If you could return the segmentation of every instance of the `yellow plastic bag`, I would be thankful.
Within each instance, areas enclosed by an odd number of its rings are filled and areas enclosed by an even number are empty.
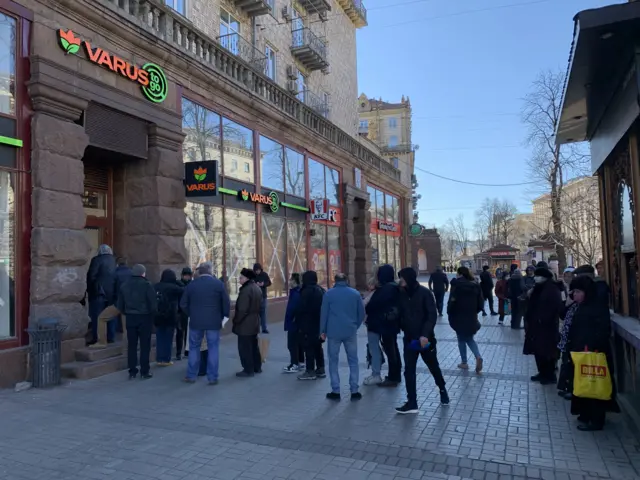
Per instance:
[[[261,358],[263,363],[265,363],[267,359],[270,344],[270,340],[268,335],[261,335],[259,338],[259,349]]]
[[[611,376],[605,353],[589,352],[571,352],[571,356],[574,367],[574,376],[573,393],[576,397],[600,400],[610,400],[612,395],[612,383]]]

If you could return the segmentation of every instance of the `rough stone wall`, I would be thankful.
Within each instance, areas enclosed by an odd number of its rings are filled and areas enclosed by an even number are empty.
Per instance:
[[[427,261],[427,270],[430,272],[434,270],[436,266],[441,265],[442,255],[440,237],[436,229],[425,229],[422,235],[418,237],[412,237],[410,241],[412,257],[411,264],[417,271],[418,267],[418,251],[421,249],[425,250]]]

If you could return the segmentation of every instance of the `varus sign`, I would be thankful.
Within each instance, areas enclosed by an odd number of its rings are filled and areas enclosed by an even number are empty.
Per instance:
[[[278,194],[275,192],[271,192],[267,195],[251,192],[246,191],[248,190],[242,190],[240,193],[240,198],[244,201],[250,201],[254,203],[262,204],[268,206],[271,210],[274,213],[278,211],[280,206],[280,202]]]
[[[378,229],[384,231],[393,233],[398,231],[398,227],[396,224],[389,222],[382,221],[378,221]]]
[[[217,161],[202,161],[200,162],[187,162],[184,164],[185,168],[185,175],[184,180],[186,197],[217,196],[218,170]]]
[[[144,95],[150,102],[161,103],[166,99],[168,87],[167,79],[163,71],[159,66],[152,63],[147,63],[140,68],[101,48],[92,46],[89,42],[75,36],[72,30],[66,30],[58,29],[58,43],[67,55],[77,55],[82,45],[88,60],[109,70],[131,81],[139,84]]]

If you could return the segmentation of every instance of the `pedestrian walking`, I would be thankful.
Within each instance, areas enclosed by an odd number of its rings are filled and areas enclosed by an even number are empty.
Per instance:
[[[507,285],[507,296],[511,305],[511,329],[520,329],[522,321],[522,301],[526,296],[524,281],[520,270],[516,268],[511,273]]]
[[[173,270],[167,269],[162,272],[160,281],[153,287],[156,293],[157,309],[155,316],[156,338],[156,356],[157,366],[164,367],[174,365],[171,361],[171,355],[174,331],[178,322],[178,307],[184,288],[178,285],[176,275]]]
[[[127,259],[123,257],[118,257],[116,261],[117,265],[115,272],[115,280],[113,304],[114,308],[117,304],[117,296],[121,287],[132,275],[132,270],[127,264]],[[124,323],[124,318],[120,315],[113,320],[114,321],[116,332],[123,333],[126,331]]]
[[[400,290],[398,284],[394,281],[395,273],[391,265],[386,264],[379,267],[377,273],[378,285],[366,307],[367,319],[367,330],[373,334],[368,338],[370,345],[377,345],[381,341],[383,350],[388,360],[388,374],[384,381],[376,384],[382,387],[396,387],[401,381],[402,362],[397,342],[397,336],[400,331]],[[374,366],[379,370],[378,365]]]
[[[188,351],[187,344],[188,320],[188,315],[179,307],[178,323],[176,327],[176,360],[178,361],[182,360],[182,351],[186,355]],[[183,289],[187,287],[192,280],[193,276],[193,270],[189,267],[184,267],[181,273],[181,277],[178,283]]]
[[[480,275],[480,282],[481,292],[483,296],[483,300],[482,311],[483,316],[487,316],[486,312],[484,308],[484,300],[488,301],[491,316],[499,315],[494,310],[493,298],[493,294],[494,286],[493,279],[489,270],[489,266],[485,265],[481,274]]]
[[[180,302],[180,308],[189,318],[188,337],[189,350],[187,371],[184,382],[194,383],[200,370],[202,358],[200,350],[205,337],[208,351],[206,361],[206,375],[210,385],[218,384],[219,368],[219,352],[220,332],[224,318],[228,318],[230,313],[230,300],[223,283],[212,275],[212,268],[211,264],[206,263],[197,268],[197,277],[186,286]]]
[[[98,317],[108,306],[112,305],[116,297],[114,290],[116,283],[116,261],[111,248],[105,244],[100,245],[96,256],[91,259],[86,280],[87,287],[86,294],[88,302],[88,311],[90,319],[91,333],[88,344],[92,345],[98,342]],[[115,320],[107,322],[107,334],[106,343],[113,343],[115,339],[116,325]]]
[[[442,271],[442,267],[438,266],[430,276],[428,284],[435,297],[437,311],[439,316],[442,318],[444,297],[449,288],[449,281],[447,275]]]
[[[133,265],[131,278],[124,283],[119,291],[117,309],[126,317],[126,325],[128,349],[128,357],[129,379],[135,379],[139,371],[142,379],[152,378],[150,371],[150,359],[151,339],[154,317],[157,310],[156,294],[152,285],[146,278],[146,269],[142,264]],[[138,370],[138,344],[140,348],[139,360],[140,370]]]
[[[306,370],[296,378],[300,380],[313,380],[326,377],[325,368],[324,356],[320,334],[320,317],[322,302],[325,291],[318,284],[317,275],[315,271],[306,271],[302,276],[302,287],[300,291],[300,299],[297,307],[294,313],[294,320],[301,335],[305,352]]]
[[[294,313],[298,305],[300,297],[301,279],[299,273],[292,273],[289,283],[290,287],[287,306],[285,314],[284,330],[287,334],[287,346],[290,356],[290,364],[282,369],[286,373],[295,373],[304,370],[303,361],[304,363],[304,352],[297,325],[294,321]]]
[[[384,362],[384,354],[380,345],[380,334],[369,329],[367,316],[365,313],[365,324],[367,327],[367,366],[371,368],[371,375],[365,378],[363,384],[366,385],[376,385],[383,382],[381,375],[381,369]],[[375,276],[371,277],[367,283],[368,293],[363,298],[363,302],[365,310],[379,285],[376,269]]]
[[[271,286],[272,284],[271,280],[267,272],[265,272],[260,263],[254,263],[253,270],[255,274],[255,282],[258,287],[260,287],[262,295],[262,300],[260,312],[262,334],[267,334],[269,333],[267,325],[267,288]]]
[[[260,331],[261,307],[263,299],[261,289],[255,282],[257,276],[254,270],[246,268],[241,270],[239,281],[241,285],[235,307],[235,314],[233,320],[233,333],[238,336],[238,350],[243,370],[235,374],[239,377],[252,377],[257,373],[262,373],[262,362],[258,342],[258,335]]]
[[[457,271],[458,279],[455,290],[451,293],[447,306],[447,313],[451,328],[456,332],[461,361],[458,367],[464,370],[468,370],[467,355],[467,345],[474,355],[476,362],[475,370],[479,375],[483,368],[483,360],[474,337],[481,326],[478,320],[478,313],[482,311],[484,304],[484,298],[480,286],[472,280],[473,278],[468,268],[460,267]]]
[[[349,378],[351,401],[361,400],[362,396],[359,390],[359,371],[357,347],[357,331],[364,319],[365,314],[363,301],[359,292],[348,285],[346,274],[339,273],[334,277],[334,287],[327,291],[322,300],[321,315],[321,339],[327,341],[327,352],[329,360],[329,370],[331,386],[331,392],[326,395],[327,399],[334,400],[340,400],[340,381],[338,369],[340,348],[343,345],[346,355],[350,373]]]
[[[436,341],[434,330],[437,319],[437,311],[433,294],[430,290],[418,283],[416,271],[411,268],[403,268],[399,273],[401,292],[401,311],[400,326],[404,334],[404,358],[405,368],[404,372],[407,395],[407,402],[395,410],[400,414],[413,414],[418,413],[418,409],[416,385],[416,371],[418,357],[421,357],[432,375],[440,391],[441,404],[449,404],[449,397],[437,357]]]
[[[557,347],[559,340],[559,319],[563,306],[560,293],[554,281],[552,272],[545,268],[536,268],[535,273],[536,285],[533,290],[530,299],[525,320],[525,340],[523,352],[526,355],[534,355],[539,374],[530,377],[532,381],[539,382],[544,385],[556,382],[555,368],[557,360]]]
[[[496,283],[495,290],[495,294],[498,299],[498,309],[499,319],[498,321],[499,325],[503,325],[504,321],[506,306],[506,302],[508,302],[507,293],[508,295],[508,287],[507,283],[508,279],[508,273],[504,272],[501,277]]]

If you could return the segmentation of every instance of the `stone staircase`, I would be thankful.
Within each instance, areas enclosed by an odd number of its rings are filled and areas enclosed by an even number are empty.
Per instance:
[[[82,380],[90,379],[127,369],[126,342],[117,341],[103,349],[97,349],[85,347],[74,350],[73,354],[74,360],[61,365],[61,373],[63,378],[83,379]],[[155,336],[153,336],[150,358],[152,362],[155,360],[156,351],[155,344]]]

